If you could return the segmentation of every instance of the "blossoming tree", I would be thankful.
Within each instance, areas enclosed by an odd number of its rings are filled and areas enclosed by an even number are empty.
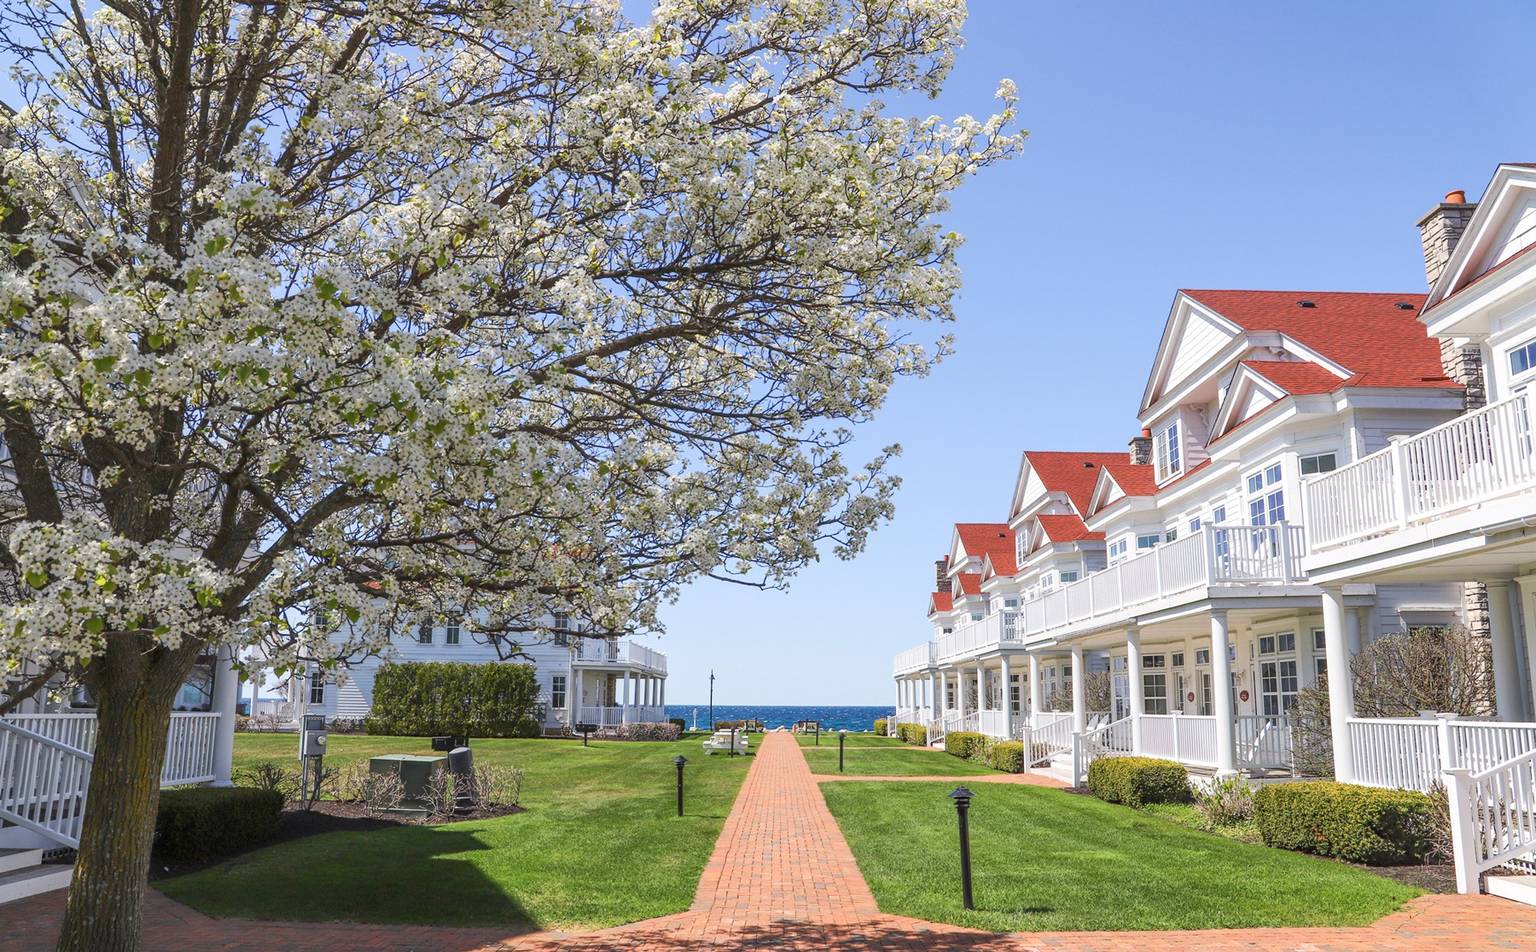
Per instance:
[[[925,374],[948,340],[914,331],[951,315],[957,240],[934,221],[962,179],[1017,149],[1011,85],[990,120],[897,119],[878,97],[938,92],[960,41],[964,0],[660,0],[649,24],[627,22],[614,0],[317,0],[38,0],[5,8],[0,30],[20,96],[0,123],[4,252],[0,257],[0,416],[6,453],[0,493],[6,584],[0,665],[66,679],[86,686],[99,706],[99,739],[61,949],[135,948],[168,716],[175,692],[199,657],[219,647],[259,655],[277,669],[337,664],[384,646],[388,631],[451,606],[487,619],[489,633],[514,646],[555,610],[589,620],[597,633],[654,628],[656,604],[699,575],[777,587],[826,547],[847,558],[891,512],[890,449],[862,467],[843,458],[851,426],[874,413],[897,377]]]

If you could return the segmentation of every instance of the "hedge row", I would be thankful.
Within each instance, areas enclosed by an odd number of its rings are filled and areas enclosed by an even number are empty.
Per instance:
[[[1181,765],[1173,761],[1146,757],[1102,757],[1092,761],[1089,766],[1087,786],[1094,795],[1108,802],[1137,807],[1147,804],[1185,802],[1191,798],[1187,770]]]
[[[888,719],[884,718],[878,718],[873,721],[872,730],[875,735],[886,736],[888,727]]]
[[[1267,785],[1254,796],[1254,817],[1265,845],[1376,865],[1395,865],[1421,862],[1432,846],[1434,800],[1428,795],[1412,791],[1358,786],[1330,781],[1311,781]]]
[[[988,739],[987,735],[976,732],[950,731],[945,736],[944,742],[946,753],[968,760],[976,750],[983,749]]]
[[[899,723],[897,727],[897,736],[906,743],[922,746],[926,746],[928,742],[927,729],[926,725],[915,723]]]
[[[375,677],[372,708],[365,722],[370,735],[428,736],[454,734],[475,737],[533,737],[543,733],[538,717],[538,686],[532,666],[524,664],[491,663],[406,662],[382,664]]]
[[[244,787],[187,787],[163,790],[160,794],[155,829],[154,849],[157,856],[171,862],[203,861],[217,859],[269,841],[279,833],[284,797],[279,791]]]

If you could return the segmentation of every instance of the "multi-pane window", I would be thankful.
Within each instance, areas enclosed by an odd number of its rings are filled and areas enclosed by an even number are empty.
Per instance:
[[[1178,473],[1181,468],[1181,452],[1179,442],[1179,424],[1175,419],[1156,433],[1154,453],[1157,480],[1161,481]]]
[[[1147,655],[1142,658],[1143,676],[1144,714],[1168,714],[1166,659],[1165,655]]]
[[[429,623],[423,623],[418,626],[418,639],[419,643],[429,645],[433,643],[433,626]]]
[[[1151,549],[1156,547],[1161,540],[1161,535],[1156,533],[1150,534],[1139,534],[1136,538],[1136,546],[1138,551]]]
[[[1289,710],[1295,700],[1299,688],[1296,659],[1292,658],[1275,660],[1265,660],[1260,662],[1260,681],[1262,700],[1262,713],[1267,716],[1277,716]]]
[[[1172,652],[1170,666],[1177,668],[1183,668],[1185,661],[1185,656],[1183,652]]]
[[[1127,539],[1121,538],[1109,544],[1107,551],[1108,557],[1111,564],[1125,557],[1128,547]]]
[[[322,705],[325,700],[325,690],[324,673],[317,669],[311,672],[309,688],[309,705]]]
[[[1228,557],[1230,550],[1230,542],[1227,531],[1221,530],[1215,530],[1212,542],[1215,556],[1220,560],[1224,560]],[[1213,526],[1219,526],[1226,521],[1227,515],[1225,506],[1217,506],[1212,509],[1211,518]]]
[[[1250,524],[1257,526],[1277,524],[1285,520],[1285,508],[1282,481],[1282,471],[1279,463],[1274,463],[1259,472],[1249,475],[1247,482],[1249,496]]]
[[[1300,457],[1300,472],[1302,476],[1312,475],[1334,471],[1337,467],[1336,453],[1330,452],[1305,456]]]
[[[1314,675],[1319,677],[1325,675],[1327,670],[1326,643],[1326,637],[1324,629],[1319,628],[1312,631],[1312,637],[1314,652]]]
[[[448,623],[445,628],[445,645],[458,645],[460,642],[461,624],[456,620]]]
[[[1189,532],[1192,534],[1200,531],[1202,524],[1201,520],[1198,516],[1190,519],[1188,523]]]
[[[568,631],[570,628],[570,619],[568,614],[563,612],[555,612],[553,618],[553,628],[558,631]]]
[[[1208,665],[1210,662],[1210,650],[1206,648],[1195,649],[1194,655],[1195,665]]]
[[[1009,707],[1010,713],[1016,715],[1021,713],[1021,680],[1020,675],[1011,673],[1009,677]]]
[[[1080,576],[1078,570],[1062,570],[1060,573],[1060,580],[1063,585],[1078,581]]]
[[[567,701],[567,677],[563,674],[552,675],[550,695],[550,707],[557,710],[565,708]]]
[[[1512,375],[1522,374],[1536,366],[1536,338],[1513,348],[1509,353],[1510,371]]]
[[[1015,543],[1016,551],[1016,561],[1021,564],[1026,560],[1028,553],[1027,534],[1020,532],[1016,537]]]

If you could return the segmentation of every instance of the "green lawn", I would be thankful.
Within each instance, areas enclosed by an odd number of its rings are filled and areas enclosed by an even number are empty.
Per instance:
[[[218,917],[540,927],[602,927],[682,911],[690,905],[697,883],[752,758],[703,755],[697,736],[674,743],[594,742],[587,749],[570,740],[476,740],[473,745],[476,762],[514,765],[527,770],[521,802],[528,812],[490,820],[320,835],[271,846],[203,871],[155,883],[166,895]],[[339,765],[379,753],[428,753],[426,739],[331,735],[327,763]],[[236,765],[293,756],[294,736],[241,734],[236,737]],[[675,755],[687,755],[685,817],[675,817]]]
[[[1001,773],[991,768],[940,752],[909,747],[908,748],[872,747],[850,747],[845,750],[844,773],[852,775],[893,776],[966,776]],[[835,743],[830,746],[803,748],[803,752],[813,773],[822,774],[836,774],[838,770],[838,751]]]
[[[1163,819],[1060,790],[1008,785],[980,786],[970,812],[976,910],[965,911],[961,903],[956,812],[943,783],[823,783],[822,790],[884,912],[998,931],[1083,930],[1156,930],[1263,926],[1364,925],[1388,913],[1421,891],[1340,863],[1239,842],[1182,827]]]
[[[859,747],[901,747],[908,746],[901,739],[867,732],[849,732],[846,736],[845,744],[848,748]],[[836,731],[823,731],[818,745],[815,734],[802,734],[794,735],[802,747],[816,747],[837,749],[838,737]]]

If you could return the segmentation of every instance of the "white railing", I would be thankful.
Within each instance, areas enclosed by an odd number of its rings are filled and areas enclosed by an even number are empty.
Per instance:
[[[1510,866],[1528,872],[1536,871],[1536,749],[1480,771],[1461,766],[1447,770],[1447,788],[1458,892],[1477,893],[1479,873],[1498,866]]]
[[[576,660],[587,663],[608,663],[638,666],[665,673],[667,669],[666,657],[663,653],[629,641],[613,642],[600,639],[582,638],[576,643]]]
[[[1130,755],[1133,751],[1131,717],[1126,717],[1073,736],[1073,783],[1080,786],[1086,783],[1088,767],[1091,761],[1100,757]]]
[[[941,662],[955,658],[973,655],[1007,645],[1022,646],[1022,636],[1016,623],[1019,613],[1011,610],[1006,612],[994,612],[979,620],[970,621],[957,627],[953,631],[939,636],[935,642],[935,658]]]
[[[893,673],[898,676],[925,669],[933,663],[935,656],[935,643],[931,640],[898,653],[895,657],[893,667]]]
[[[1141,751],[1144,756],[1164,758],[1191,765],[1213,767],[1217,765],[1216,720],[1215,716],[1171,714],[1167,715],[1144,715],[1140,716]]]
[[[1359,784],[1427,791],[1442,778],[1444,770],[1458,768],[1481,771],[1536,750],[1536,723],[1424,717],[1420,718],[1353,718],[1348,721],[1355,775],[1351,780]]]
[[[978,713],[978,721],[979,731],[993,738],[1006,739],[1014,736],[1012,720],[1008,712],[1000,710],[983,710]]]
[[[926,740],[929,745],[937,744],[942,742],[947,731],[945,718],[941,717],[936,719],[932,719],[927,722]]]
[[[94,751],[97,729],[97,715],[93,712],[77,713],[14,714],[3,717],[5,722],[62,743],[70,747],[89,753]]]
[[[44,735],[19,726],[6,719],[0,721],[0,818],[73,848],[78,848],[93,755]]]
[[[1068,712],[1041,712],[1035,716],[1031,732],[1031,738],[1034,743],[1044,744],[1052,754],[1071,751],[1073,744],[1072,714]]]
[[[1536,450],[1533,446],[1531,412],[1527,396],[1523,393],[1463,415],[1417,435],[1394,440],[1389,447],[1337,470],[1309,480],[1304,489],[1313,552],[1402,529],[1433,517],[1536,487]]]
[[[1235,760],[1238,765],[1253,770],[1294,770],[1294,758],[1292,741],[1293,727],[1290,717],[1266,715],[1237,715],[1234,725]]]
[[[178,712],[171,715],[166,751],[161,774],[161,785],[166,786],[211,782],[217,779],[214,768],[214,750],[221,715],[217,713],[191,712]]]

